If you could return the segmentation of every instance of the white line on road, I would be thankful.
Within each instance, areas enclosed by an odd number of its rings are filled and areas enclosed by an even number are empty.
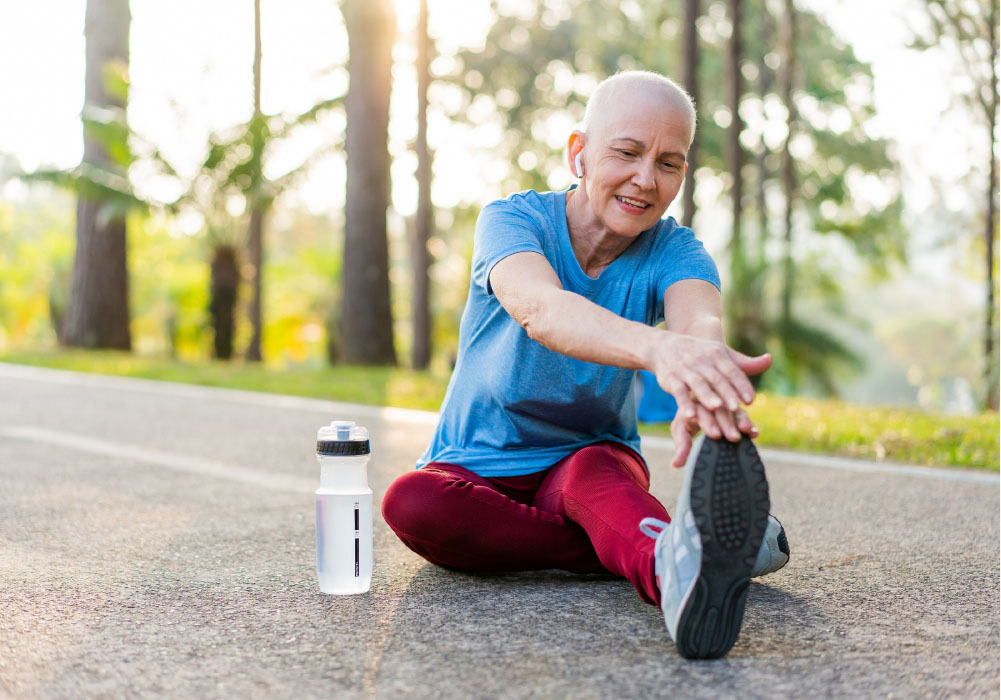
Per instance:
[[[272,474],[210,460],[122,443],[113,442],[76,434],[28,426],[0,427],[0,435],[13,438],[28,440],[114,458],[137,461],[182,472],[228,480],[264,487],[271,490],[305,493],[315,492],[316,483],[311,480],[290,475]]]
[[[224,401],[291,410],[299,410],[341,416],[347,416],[424,425],[436,425],[438,416],[435,412],[387,407],[382,407],[213,387],[207,387],[163,381],[90,374],[61,370],[0,363],[0,377],[69,385],[98,387],[138,392],[146,392],[190,399]],[[997,486],[1001,485],[1001,476],[966,469],[937,468],[914,465],[886,463],[863,459],[847,458],[762,447],[759,451],[766,461],[792,465],[867,473],[874,473]],[[643,446],[674,451],[672,439],[658,436],[642,436]]]

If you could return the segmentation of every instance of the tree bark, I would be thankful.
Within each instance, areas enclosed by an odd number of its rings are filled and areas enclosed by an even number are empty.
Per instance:
[[[741,218],[743,189],[742,167],[743,161],[740,135],[743,130],[743,124],[739,111],[740,100],[743,92],[743,83],[740,64],[742,50],[741,41],[741,18],[742,0],[728,0],[728,11],[732,28],[727,50],[728,100],[732,118],[727,135],[727,153],[732,180],[731,191],[732,216],[733,220],[730,247],[733,260],[742,260]]]
[[[99,199],[80,197],[77,204],[76,247],[70,297],[60,339],[64,345],[93,348],[131,349],[128,273],[126,255],[126,222],[123,215],[108,215],[106,203]],[[106,72],[111,62],[120,62],[127,66],[129,58],[129,31],[131,18],[128,0],[88,0],[85,23],[86,58],[84,111],[110,107],[125,110],[125,101],[109,94],[106,88]],[[112,167],[112,162],[103,144],[84,129],[84,161],[106,168]]]
[[[392,4],[387,0],[345,0],[343,10],[350,48],[348,63],[349,89],[345,101],[347,118],[346,139],[347,170],[343,280],[343,309],[341,315],[341,360],[348,363],[380,365],[395,364],[388,270],[388,250],[386,218],[390,192],[388,141],[388,129],[393,41],[395,33],[395,19]]]
[[[221,245],[214,249],[210,270],[211,276],[209,309],[214,335],[214,358],[228,360],[232,357],[235,308],[238,292],[240,277],[237,252],[231,245]]]
[[[247,244],[251,275],[251,299],[249,309],[249,317],[252,329],[251,339],[245,353],[245,360],[256,362],[262,359],[261,343],[262,339],[262,296],[264,216],[263,205],[260,199],[260,189],[263,182],[262,164],[264,147],[260,121],[262,116],[261,105],[261,64],[262,60],[261,35],[260,0],[254,0],[255,43],[254,48],[254,112],[252,124],[252,155],[254,166],[252,187],[248,203],[251,210]]]
[[[783,220],[785,244],[784,261],[784,273],[781,310],[783,322],[788,322],[792,316],[792,303],[794,283],[792,211],[793,213],[795,180],[794,163],[792,159],[790,145],[793,137],[796,120],[796,110],[792,95],[793,75],[795,68],[795,9],[792,0],[785,0],[784,12],[780,30],[780,42],[782,54],[781,69],[779,79],[782,99],[787,111],[787,135],[783,146],[782,157],[783,185],[785,207]]]
[[[431,155],[427,141],[428,90],[430,83],[430,39],[428,33],[428,9],[427,0],[420,0],[419,18],[417,28],[417,54],[416,69],[418,81],[418,128],[416,146],[418,161],[417,175],[418,187],[418,200],[412,252],[414,276],[412,305],[413,330],[412,365],[415,369],[426,369],[430,363],[431,349],[431,328],[429,268],[430,260],[427,244],[432,232],[433,214],[431,195]]]
[[[999,99],[997,83],[997,65],[998,43],[997,33],[998,13],[997,2],[991,0],[988,20],[990,44],[992,48],[990,78],[990,97],[988,115],[989,157],[990,159],[985,228],[986,258],[986,308],[985,331],[985,373],[988,389],[986,399],[986,407],[997,411],[999,404],[999,392],[995,343],[996,339],[994,277],[995,239],[998,229],[996,222],[997,214],[996,194],[998,190],[998,166],[995,151],[996,146],[995,129],[997,118]]]
[[[697,108],[699,97],[698,81],[699,55],[697,21],[701,13],[700,0],[685,0],[683,44],[683,74],[682,78],[684,86]],[[697,166],[697,157],[698,137],[697,132],[688,152],[687,161],[688,166],[684,180],[682,225],[691,228],[693,224],[696,207],[694,197],[694,177]]]
[[[769,154],[769,149],[762,129],[757,156],[757,210],[759,221],[759,235],[757,255],[757,263],[759,267],[764,265],[765,257],[765,247],[769,234],[769,221],[766,192],[766,187],[769,177],[767,158]],[[758,94],[763,106],[772,89],[772,73],[765,60],[766,51],[762,50],[758,57]],[[761,25],[760,29],[764,47],[770,47],[774,39],[774,26],[770,12],[764,3],[761,8]]]

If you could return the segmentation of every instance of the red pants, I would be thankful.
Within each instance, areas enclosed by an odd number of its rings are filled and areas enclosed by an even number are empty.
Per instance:
[[[476,572],[506,572],[556,568],[581,573],[607,571],[630,580],[646,603],[659,603],[653,563],[653,541],[639,530],[639,521],[648,516],[669,520],[666,508],[649,493],[649,475],[643,460],[633,451],[618,443],[606,442],[582,448],[543,472],[521,476],[486,479],[454,464],[433,463],[395,479],[383,498],[382,511],[386,522],[407,546],[433,564]]]

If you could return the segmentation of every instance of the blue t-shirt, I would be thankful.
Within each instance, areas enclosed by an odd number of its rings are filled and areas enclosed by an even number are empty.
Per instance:
[[[634,371],[577,360],[550,350],[531,338],[500,304],[488,282],[493,265],[509,255],[525,251],[539,253],[548,260],[564,287],[627,319],[655,326],[664,319],[664,292],[674,281],[699,278],[720,287],[715,263],[690,229],[682,227],[671,217],[643,233],[595,279],[584,274],[571,247],[565,212],[566,193],[528,191],[488,204],[477,218],[470,289],[461,324],[457,359],[431,443],[418,462],[418,468],[432,462],[454,463],[486,477],[523,475],[545,470],[572,452],[599,441],[617,441],[639,452],[636,409],[633,393]]]

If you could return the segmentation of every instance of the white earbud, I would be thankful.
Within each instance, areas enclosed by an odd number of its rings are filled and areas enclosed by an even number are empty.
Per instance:
[[[575,163],[576,173],[577,177],[582,178],[583,176],[583,172],[582,165],[581,161],[582,151],[576,155],[574,163]]]

